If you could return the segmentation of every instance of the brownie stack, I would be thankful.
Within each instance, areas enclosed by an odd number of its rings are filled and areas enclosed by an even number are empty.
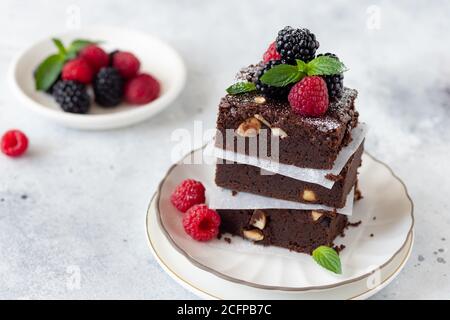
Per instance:
[[[332,246],[334,240],[347,225],[347,216],[339,213],[340,209],[345,207],[348,196],[357,186],[357,170],[360,165],[363,151],[363,141],[359,145],[338,174],[325,174],[332,169],[341,151],[351,143],[353,134],[358,126],[358,113],[355,109],[356,90],[344,88],[342,96],[331,103],[325,115],[321,117],[308,117],[294,113],[288,102],[270,98],[256,91],[234,95],[227,95],[220,101],[217,123],[216,147],[232,152],[258,158],[262,146],[271,157],[273,138],[277,138],[277,160],[281,166],[297,167],[299,171],[307,169],[323,174],[333,186],[329,188],[313,181],[303,181],[275,172],[269,173],[247,163],[217,161],[215,181],[219,187],[229,190],[230,194],[244,192],[275,199],[287,200],[293,203],[301,203],[325,206],[330,209],[305,210],[268,208],[254,208],[249,211],[247,203],[244,210],[216,208],[222,219],[221,232],[241,236],[258,244],[279,246],[298,252],[310,253],[320,245]],[[258,145],[257,151],[250,146]]]

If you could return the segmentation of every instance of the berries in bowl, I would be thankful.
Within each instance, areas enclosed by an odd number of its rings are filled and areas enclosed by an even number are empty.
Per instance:
[[[185,82],[185,67],[180,57],[172,48],[155,37],[142,33],[118,28],[96,27],[66,33],[38,42],[18,56],[11,68],[10,79],[17,95],[25,106],[47,118],[63,125],[80,129],[108,129],[126,126],[145,120],[167,107],[180,94]]]

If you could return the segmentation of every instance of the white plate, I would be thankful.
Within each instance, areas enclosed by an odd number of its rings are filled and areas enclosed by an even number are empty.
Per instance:
[[[32,111],[37,113],[46,118],[63,125],[77,129],[96,130],[110,129],[127,126],[148,119],[168,106],[178,96],[185,84],[186,70],[183,61],[177,52],[167,44],[155,37],[141,32],[113,27],[92,27],[60,34],[51,35],[47,38],[34,44],[23,52],[14,60],[10,69],[10,82],[18,98]],[[51,41],[52,37],[61,38],[66,45],[71,41],[77,38],[102,41],[102,47],[110,51],[117,49],[134,52],[141,62],[141,71],[154,75],[161,83],[161,96],[147,105],[135,106],[123,104],[116,108],[101,108],[92,103],[91,112],[86,115],[74,114],[63,112],[50,95],[36,91],[34,86],[33,71],[44,58],[50,54],[56,52],[56,49]]]
[[[364,198],[356,203],[351,221],[362,221],[361,226],[347,230],[345,238],[339,238],[334,242],[338,245],[343,244],[347,247],[341,254],[343,275],[336,275],[318,266],[309,255],[291,252],[283,248],[258,246],[234,236],[231,245],[222,240],[215,240],[205,243],[194,241],[184,232],[181,221],[181,215],[171,204],[169,198],[176,185],[186,178],[191,178],[201,181],[207,181],[215,167],[210,165],[194,165],[178,164],[172,167],[160,185],[157,198],[157,210],[161,228],[168,242],[197,267],[229,281],[257,288],[271,290],[296,291],[318,290],[333,288],[357,281],[366,277],[389,264],[407,244],[408,237],[413,227],[413,205],[402,182],[397,178],[388,167],[364,153],[359,179]],[[201,150],[193,151],[194,157]],[[209,185],[205,185],[207,191]]]
[[[412,232],[403,248],[395,257],[378,272],[351,283],[330,289],[303,291],[266,290],[235,283],[214,275],[195,266],[186,257],[173,247],[164,234],[158,222],[156,206],[156,193],[149,207],[146,224],[149,243],[152,252],[155,258],[164,270],[178,283],[201,298],[210,299],[330,299],[366,299],[373,295],[389,284],[400,272],[406,263],[411,253],[414,236]]]

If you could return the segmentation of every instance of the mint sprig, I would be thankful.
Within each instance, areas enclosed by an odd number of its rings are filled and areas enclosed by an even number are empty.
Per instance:
[[[232,85],[226,89],[227,93],[234,95],[248,92],[255,91],[256,89],[256,87],[254,83],[250,82],[239,82],[237,83]]]
[[[283,87],[291,83],[298,82],[302,78],[303,74],[298,67],[291,65],[285,64],[281,64],[269,70],[261,77],[261,81],[272,86],[279,87]]]
[[[283,87],[289,84],[299,82],[304,76],[321,75],[330,75],[339,74],[347,70],[344,64],[334,57],[326,56],[320,56],[307,63],[301,60],[296,60],[297,65],[295,66],[284,64],[278,65],[265,72],[261,78],[260,81],[265,84],[276,87]]]
[[[320,246],[314,250],[312,254],[313,259],[321,266],[326,269],[334,273],[338,274],[342,274],[342,270],[341,263],[338,253],[334,249],[327,246]]]
[[[65,62],[76,57],[76,56],[85,46],[92,44],[96,44],[99,42],[81,39],[77,39],[71,42],[71,44],[66,48],[61,40],[54,38],[52,41],[58,50],[58,52],[47,57],[42,61],[34,72],[35,86],[36,90],[47,91],[58,78],[61,72]]]
[[[348,70],[347,69],[344,64],[337,59],[333,57],[327,56],[319,56],[307,63],[305,67],[307,75],[333,75],[342,73]]]
[[[39,65],[34,74],[36,91],[37,90],[45,91],[49,89],[52,85],[58,78],[63,66],[65,61],[63,56],[60,54],[55,54],[50,56],[49,56]]]

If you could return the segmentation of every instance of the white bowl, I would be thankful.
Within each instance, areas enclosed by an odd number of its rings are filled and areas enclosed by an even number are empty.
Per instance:
[[[52,35],[45,39],[34,44],[23,52],[13,61],[10,71],[10,81],[14,91],[20,100],[31,110],[50,120],[69,127],[88,130],[99,130],[123,127],[148,119],[168,106],[178,96],[185,84],[186,69],[180,56],[172,47],[155,37],[141,32],[114,27],[90,27],[88,28]],[[123,103],[115,108],[102,108],[96,105],[93,100],[90,113],[85,115],[68,113],[63,111],[49,94],[41,92],[35,90],[33,71],[47,55],[57,52],[51,40],[52,37],[60,38],[66,46],[71,41],[78,38],[102,41],[101,46],[109,52],[116,49],[133,52],[141,60],[141,72],[146,72],[155,76],[161,82],[161,94],[156,100],[144,105],[136,106]]]

